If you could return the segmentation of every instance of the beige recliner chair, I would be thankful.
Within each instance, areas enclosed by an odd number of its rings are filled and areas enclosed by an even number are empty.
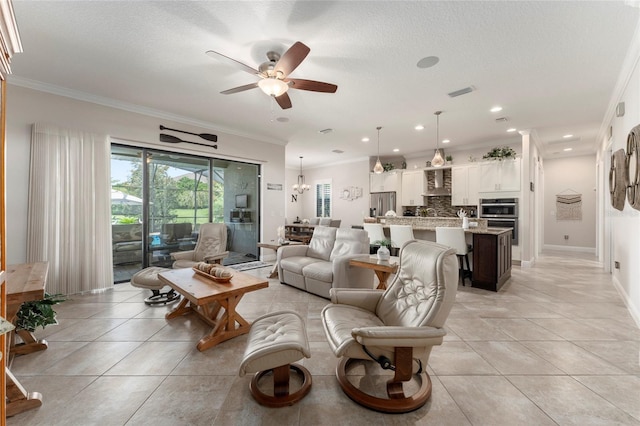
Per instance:
[[[336,370],[338,380],[344,392],[354,401],[364,406],[381,412],[400,413],[414,410],[425,404],[431,395],[431,381],[426,371],[428,359],[433,346],[441,344],[446,333],[443,327],[455,299],[458,279],[458,264],[454,249],[431,242],[414,240],[407,243],[401,249],[399,270],[392,284],[385,290],[376,290],[331,288],[331,303],[324,308],[321,315],[326,337],[335,355],[342,358]],[[369,360],[369,366],[365,365],[364,374],[371,374],[378,363],[378,374],[384,369],[394,370],[394,374],[387,383],[387,399],[372,395],[355,386],[352,382],[371,383],[354,373],[348,376],[349,368],[358,360]],[[415,380],[419,389],[409,397],[404,394],[403,383]]]
[[[174,260],[173,269],[192,267],[199,262],[217,263],[221,263],[223,259],[230,254],[226,251],[227,237],[227,228],[225,224],[221,223],[205,223],[200,226],[198,239],[194,250],[173,252],[171,255]]]

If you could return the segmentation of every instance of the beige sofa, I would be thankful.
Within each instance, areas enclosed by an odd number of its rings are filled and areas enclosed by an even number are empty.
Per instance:
[[[298,245],[284,246],[278,249],[277,256],[279,281],[325,298],[329,298],[329,289],[334,288],[373,288],[373,270],[349,266],[349,259],[356,257],[369,254],[369,239],[366,231],[358,229],[339,228],[319,226],[315,229],[309,245]]]

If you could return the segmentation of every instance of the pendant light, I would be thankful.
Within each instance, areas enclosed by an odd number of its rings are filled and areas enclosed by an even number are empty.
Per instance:
[[[302,173],[302,161],[303,157],[301,155],[300,158],[300,173],[298,177],[297,183],[292,186],[292,189],[300,194],[302,194],[310,189],[309,185],[305,183],[305,178],[303,174]]]
[[[376,163],[373,169],[373,173],[379,174],[383,173],[384,169],[381,163],[379,155],[380,149],[379,151],[380,145],[380,131],[382,127],[378,126],[377,128],[378,134],[378,155]]]
[[[439,167],[443,166],[445,162],[442,156],[441,152],[438,147],[439,139],[439,115],[443,112],[441,111],[437,111],[434,113],[436,116],[436,149],[435,154],[430,164],[434,167]]]

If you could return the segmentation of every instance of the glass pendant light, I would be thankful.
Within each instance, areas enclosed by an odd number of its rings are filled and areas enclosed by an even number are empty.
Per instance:
[[[377,128],[378,134],[378,154],[377,161],[373,169],[373,173],[379,174],[383,173],[384,169],[381,163],[379,155],[380,141],[380,131],[382,127],[378,126]]]
[[[443,112],[441,111],[437,111],[434,113],[436,116],[436,122],[437,120],[436,129],[436,149],[435,154],[430,164],[434,167],[439,167],[443,166],[445,162],[442,156],[441,152],[438,147],[439,139],[439,115]]]

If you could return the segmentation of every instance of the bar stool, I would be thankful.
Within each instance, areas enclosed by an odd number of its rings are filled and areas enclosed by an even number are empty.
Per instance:
[[[390,238],[393,246],[399,249],[407,242],[415,239],[413,232],[413,227],[410,225],[389,225],[390,233]]]
[[[456,253],[459,263],[460,276],[462,280],[462,285],[465,286],[465,278],[472,279],[472,274],[469,263],[468,254],[474,249],[466,243],[465,233],[463,228],[453,227],[436,227],[436,242],[443,245],[448,246],[456,250]],[[463,258],[466,263],[466,270],[464,267]]]

